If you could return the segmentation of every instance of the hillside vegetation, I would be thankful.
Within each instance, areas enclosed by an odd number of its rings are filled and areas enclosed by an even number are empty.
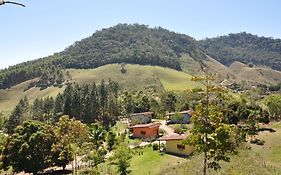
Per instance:
[[[178,70],[182,70],[179,57],[183,54],[188,54],[193,58],[197,60],[202,60],[205,56],[199,48],[196,41],[192,38],[186,35],[169,31],[160,27],[156,28],[148,28],[148,26],[135,24],[134,25],[120,24],[113,27],[96,32],[91,36],[80,41],[77,41],[62,52],[53,55],[45,58],[20,64],[1,71],[0,72],[0,88],[5,89],[22,82],[45,74],[52,78],[55,76],[48,74],[56,74],[57,70],[54,69],[77,68],[83,68],[87,69],[94,68],[108,64],[117,63],[129,63],[145,65],[155,65],[172,68]]]
[[[258,37],[258,36],[243,32],[244,33],[230,34],[226,36],[221,36],[216,38],[212,38],[199,41],[205,53],[206,53],[220,62],[226,65],[231,65],[234,61],[238,61],[247,64],[262,65],[267,66],[280,71],[281,69],[281,39],[275,39],[263,37]]]
[[[125,64],[126,74],[121,73],[121,64],[112,64],[93,69],[70,69],[68,70],[71,76],[70,82],[75,82],[81,85],[88,83],[94,82],[99,83],[102,79],[106,80],[110,79],[119,83],[122,89],[131,90],[156,90],[160,92],[164,90],[184,90],[203,86],[199,83],[191,81],[191,75],[178,71],[172,69],[156,66],[126,65]],[[29,84],[33,81],[27,81],[15,86],[5,90],[0,90],[0,111],[7,113],[11,111],[21,98],[25,96],[29,98],[30,102],[37,98],[40,99],[49,96],[55,97],[59,92],[63,92],[65,86],[62,86],[62,88],[52,86],[42,90],[40,88],[34,87],[28,89]]]
[[[230,66],[233,62],[238,61],[247,65],[266,66],[276,70],[281,70],[281,40],[263,37],[258,36],[246,33],[230,34],[225,36],[197,41],[188,35],[176,33],[159,27],[155,28],[150,28],[146,25],[132,24],[134,25],[124,24],[119,24],[115,26],[97,31],[91,36],[76,42],[62,51],[47,57],[9,67],[8,69],[0,70],[0,89],[6,89],[25,81],[39,77],[41,81],[38,85],[49,86],[62,83],[62,70],[67,69],[90,69],[113,63],[125,63],[145,65],[155,65],[163,67],[168,67],[173,69],[190,73],[198,73],[203,67],[207,67],[211,68],[219,66],[221,68],[213,69],[223,77],[227,76],[231,76],[228,71],[219,64]],[[205,64],[210,59],[217,60],[216,64]]]

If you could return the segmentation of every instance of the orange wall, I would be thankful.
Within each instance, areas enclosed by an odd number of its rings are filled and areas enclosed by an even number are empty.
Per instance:
[[[159,127],[156,127],[152,128],[133,128],[133,136],[139,138],[144,138],[153,137],[157,137],[158,135],[158,133]],[[143,131],[146,133],[144,134],[140,133]]]

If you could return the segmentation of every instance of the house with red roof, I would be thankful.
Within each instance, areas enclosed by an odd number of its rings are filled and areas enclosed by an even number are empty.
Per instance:
[[[141,124],[135,125],[129,128],[133,129],[132,130],[133,136],[135,138],[157,138],[159,134],[159,128],[161,124],[159,123],[150,123],[148,124]]]

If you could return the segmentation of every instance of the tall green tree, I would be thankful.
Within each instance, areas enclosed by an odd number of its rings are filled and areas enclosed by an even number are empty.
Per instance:
[[[12,134],[14,130],[18,125],[22,124],[23,121],[28,119],[30,117],[29,108],[29,102],[27,98],[28,97],[23,97],[25,98],[21,99],[15,108],[12,112],[7,121],[5,125],[6,130],[7,128],[7,133],[10,134]]]
[[[264,101],[264,105],[265,104],[272,119],[275,120],[280,120],[281,118],[281,95],[272,95],[268,96]]]
[[[56,165],[62,166],[63,167],[71,161],[73,160],[75,161],[75,165],[77,165],[76,158],[79,151],[84,142],[88,141],[89,137],[89,131],[87,126],[79,121],[73,118],[69,118],[69,116],[62,116],[56,124],[55,134],[58,139],[58,141],[55,146],[53,150],[54,152],[60,159],[55,161]],[[76,171],[76,169],[73,170]]]
[[[117,140],[116,138],[116,134],[112,131],[109,131],[107,135],[107,142],[108,150],[111,151],[113,150],[113,146],[114,146]]]
[[[161,96],[161,100],[163,104],[168,112],[174,112],[176,109],[176,105],[177,99],[175,93],[170,91],[171,92],[167,92],[165,93]]]
[[[114,159],[116,160],[117,166],[117,170],[120,175],[126,175],[130,174],[131,170],[129,170],[130,165],[130,161],[132,157],[130,150],[128,149],[128,145],[124,144],[126,143],[121,143],[115,151],[114,154]]]
[[[223,111],[223,101],[221,93],[223,93],[222,89],[216,87],[212,84],[215,79],[215,75],[208,72],[205,72],[204,76],[193,77],[193,81],[202,81],[205,87],[205,98],[196,108],[194,113],[192,117],[193,128],[190,135],[187,139],[187,143],[194,146],[198,152],[203,152],[204,156],[203,165],[203,174],[206,175],[207,173],[207,168],[212,168],[216,170],[220,168],[220,161],[230,161],[229,153],[235,153],[240,140],[239,129],[236,125],[230,124],[224,120],[225,118]]]
[[[90,93],[91,101],[91,114],[93,118],[90,120],[93,121],[97,120],[99,115],[100,115],[100,110],[99,95],[97,87],[95,83],[94,82],[91,86],[91,95]]]
[[[64,97],[64,105],[63,112],[65,115],[69,115],[72,116],[73,112],[73,108],[72,110],[73,106],[72,101],[73,97],[72,99],[73,93],[73,86],[70,84],[69,84],[64,91],[63,95]]]
[[[97,149],[99,148],[104,141],[106,136],[106,132],[105,128],[101,125],[97,123],[94,123],[90,125],[89,130],[89,136],[91,141],[94,145],[96,148]]]

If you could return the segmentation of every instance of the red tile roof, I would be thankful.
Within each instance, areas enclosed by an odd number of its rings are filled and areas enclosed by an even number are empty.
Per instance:
[[[164,136],[158,139],[162,141],[173,140],[182,140],[187,138],[187,136],[188,135],[184,134],[179,135],[181,134],[171,133],[173,134],[169,134]]]
[[[148,124],[140,124],[132,126],[130,127],[133,128],[151,128],[158,127],[162,124],[160,123],[150,123]]]

